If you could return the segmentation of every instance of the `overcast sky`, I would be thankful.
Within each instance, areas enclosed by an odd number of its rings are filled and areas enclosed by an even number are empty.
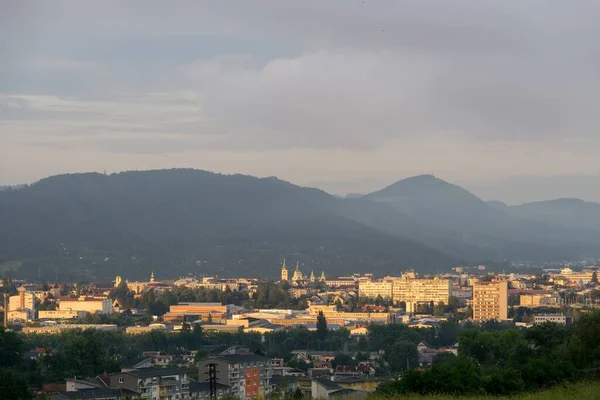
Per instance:
[[[289,1],[58,1],[36,2],[0,0],[0,184],[31,182],[54,173],[192,167],[227,173],[239,172],[260,176],[276,176],[302,185],[315,185],[335,193],[366,192],[408,176],[430,173],[468,188],[485,199],[494,198],[512,203],[549,197],[582,197],[600,202],[600,1],[371,1],[367,0]]]

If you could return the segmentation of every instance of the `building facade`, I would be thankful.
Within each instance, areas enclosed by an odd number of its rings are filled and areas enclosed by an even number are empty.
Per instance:
[[[80,311],[92,313],[107,314],[113,313],[114,310],[110,299],[104,298],[80,296],[81,297],[61,297],[59,300],[59,311]]]
[[[571,317],[567,316],[563,314],[539,314],[534,316],[534,324],[542,324],[548,322],[555,323],[561,325],[569,325],[571,322]]]
[[[217,374],[217,383],[230,386],[232,395],[242,399],[263,398],[269,391],[270,385],[269,383],[272,376],[272,363],[270,358],[265,357],[253,354],[234,354],[210,358],[199,363],[199,376],[202,381],[208,379],[209,365],[215,363]]]
[[[145,368],[143,369],[111,374],[109,378],[111,388],[120,389],[125,389],[139,393],[138,398],[155,400],[180,399],[188,399],[190,391],[189,388],[190,381],[187,375],[187,370],[183,368]]]
[[[393,281],[365,281],[363,282],[359,282],[359,296],[363,298],[376,298],[380,296],[385,299],[392,299],[393,295]]]
[[[394,303],[405,302],[407,312],[415,312],[417,304],[433,302],[435,304],[443,303],[448,304],[451,293],[451,281],[448,279],[441,279],[437,278],[431,279],[420,279],[407,276],[394,280],[392,286],[392,299]]]
[[[494,281],[490,282],[477,282],[473,287],[473,320],[504,320],[508,319],[508,281]]]

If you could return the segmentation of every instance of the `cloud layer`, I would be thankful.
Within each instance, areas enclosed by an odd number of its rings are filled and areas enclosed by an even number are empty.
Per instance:
[[[600,117],[595,108],[600,101],[600,7],[597,2],[514,2],[491,3],[475,1],[431,2],[338,1],[187,2],[176,7],[159,2],[103,2],[92,4],[64,1],[51,4],[3,2],[0,17],[0,127],[0,183],[28,182],[52,173],[88,170],[117,170],[185,166],[232,172],[272,175],[341,192],[361,191],[417,173],[433,173],[458,182],[471,182],[485,196],[485,181],[521,176],[584,175],[600,173],[596,154],[600,144]],[[599,191],[589,199],[600,200]]]

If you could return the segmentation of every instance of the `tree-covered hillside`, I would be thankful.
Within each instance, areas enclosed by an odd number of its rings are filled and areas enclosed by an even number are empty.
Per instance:
[[[242,175],[223,175],[195,170],[161,170],[141,172],[128,172],[110,175],[92,174],[61,175],[45,179],[25,188],[0,192],[0,263],[23,262],[17,275],[44,279],[90,279],[110,277],[119,274],[129,277],[147,277],[152,270],[158,277],[192,273],[232,275],[277,276],[282,258],[298,261],[306,272],[324,270],[330,275],[367,271],[379,273],[399,273],[402,269],[413,267],[424,272],[433,272],[451,267],[458,261],[426,246],[361,224],[343,216],[343,201],[316,189],[302,188],[274,178],[261,179]]]

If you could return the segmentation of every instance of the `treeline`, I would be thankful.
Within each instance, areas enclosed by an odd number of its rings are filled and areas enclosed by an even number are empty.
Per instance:
[[[408,394],[412,393],[424,395],[438,393],[461,395],[509,395],[550,386],[562,383],[597,378],[600,365],[600,313],[585,315],[571,327],[549,323],[539,325],[523,330],[498,326],[496,330],[487,331],[474,327],[463,329],[458,334],[459,341],[458,356],[444,354],[435,359],[432,367],[424,370],[411,369],[405,372],[401,379],[381,385],[378,389],[379,394],[387,395]]]
[[[174,353],[184,350],[198,350],[198,357],[206,356],[204,345],[241,345],[258,354],[283,358],[293,366],[306,370],[311,364],[292,361],[293,350],[319,350],[339,353],[334,361],[334,365],[354,365],[367,358],[367,353],[385,350],[377,367],[377,374],[386,376],[406,368],[405,354],[410,354],[411,367],[416,363],[416,345],[424,340],[435,345],[448,345],[455,342],[459,326],[451,322],[443,324],[439,329],[413,329],[403,325],[370,325],[368,335],[357,340],[351,338],[347,329],[310,331],[303,327],[262,335],[254,333],[229,333],[205,332],[199,324],[184,324],[183,332],[173,333],[155,331],[139,335],[128,335],[123,332],[111,332],[91,330],[71,330],[52,335],[36,334],[22,334],[0,330],[0,387],[13,389],[11,398],[20,399],[26,393],[44,383],[61,382],[67,378],[92,376],[119,371],[120,363],[139,356],[145,351],[162,351]],[[36,359],[25,358],[23,354],[31,349],[43,349],[42,355]],[[354,355],[349,357],[345,350]],[[325,319],[320,325],[327,324]],[[126,317],[119,314],[119,319]]]

